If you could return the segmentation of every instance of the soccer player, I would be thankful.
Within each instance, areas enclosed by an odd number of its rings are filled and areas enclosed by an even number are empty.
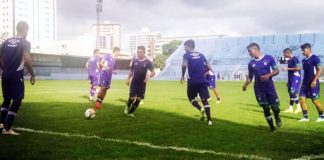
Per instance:
[[[131,86],[130,87],[130,92],[128,101],[124,111],[125,114],[131,117],[134,117],[134,114],[133,114],[138,107],[142,99],[144,99],[146,89],[146,85],[149,79],[153,77],[155,74],[154,67],[152,63],[149,59],[146,58],[145,53],[145,47],[143,46],[138,46],[137,49],[137,57],[132,60],[132,62],[128,76],[128,78],[126,84]],[[150,71],[150,76],[147,76],[148,71]]]
[[[96,89],[98,85],[99,81],[100,71],[99,73],[100,67],[100,59],[99,50],[97,49],[94,50],[94,55],[88,59],[87,63],[86,63],[85,67],[88,71],[88,79],[90,80],[90,84],[91,84],[89,100],[92,101],[94,96],[96,92]]]
[[[307,108],[306,99],[308,98],[312,99],[313,104],[315,105],[318,111],[319,117],[316,121],[317,122],[324,122],[323,108],[322,108],[321,104],[318,99],[319,99],[320,93],[320,86],[319,79],[321,75],[322,71],[322,67],[321,65],[320,58],[312,53],[311,46],[309,43],[304,43],[306,44],[301,45],[301,49],[305,57],[302,61],[303,68],[304,72],[304,75],[302,84],[300,92],[300,101],[302,109],[303,114],[303,118],[298,121],[303,122],[308,122],[309,120]]]
[[[282,68],[282,71],[288,71],[288,84],[287,82],[288,91],[290,98],[290,105],[289,109],[288,109],[283,112],[293,113],[291,112],[297,113],[301,112],[301,107],[299,101],[299,97],[298,99],[297,95],[299,92],[301,81],[301,66],[299,61],[297,57],[294,56],[290,48],[287,48],[283,50],[284,57],[289,59],[288,62],[288,67],[286,67]],[[293,106],[294,104],[294,102],[297,106],[295,112]]]
[[[254,90],[256,99],[259,104],[263,109],[265,117],[267,121],[272,132],[276,130],[273,124],[273,120],[271,115],[270,106],[272,110],[276,121],[276,125],[278,128],[281,127],[282,123],[279,115],[280,111],[279,105],[279,101],[273,81],[271,77],[278,75],[279,71],[275,61],[273,57],[269,55],[264,55],[260,50],[260,46],[256,43],[252,43],[247,46],[248,51],[250,55],[254,59],[249,62],[248,67],[248,76],[246,81],[243,87],[243,91],[246,91],[248,86],[252,81],[254,76],[255,80],[254,85]]]
[[[113,53],[111,56],[109,53],[105,54],[101,60],[100,65],[101,67],[100,80],[99,84],[100,88],[97,98],[96,103],[96,109],[101,109],[102,107],[102,103],[106,95],[107,91],[110,87],[114,68],[115,64],[115,58],[119,56],[120,52],[120,48],[116,47],[113,49]]]
[[[210,70],[207,75],[206,78],[208,82],[208,87],[215,95],[217,99],[216,103],[218,104],[221,103],[221,99],[219,94],[216,88],[216,77],[213,71],[211,70]],[[212,99],[210,98],[207,100],[209,101]]]
[[[24,66],[26,66],[27,70],[31,75],[30,82],[33,86],[35,82],[35,75],[32,67],[30,53],[30,43],[25,39],[28,33],[29,27],[27,23],[20,21],[17,25],[16,29],[17,31],[17,36],[6,40],[3,44],[2,49],[0,55],[0,60],[2,68],[2,82],[3,102],[1,108],[1,118],[0,129],[2,130],[2,134],[7,135],[20,135],[11,129],[15,118],[20,107],[24,96]]]
[[[182,76],[180,81],[182,84],[185,79],[184,77],[187,69],[188,67],[188,71],[187,80],[188,80],[187,87],[187,94],[188,98],[192,105],[200,111],[201,115],[201,120],[204,120],[204,114],[206,111],[207,119],[207,123],[208,125],[212,125],[211,115],[210,110],[210,106],[208,102],[209,94],[208,88],[207,85],[206,77],[211,68],[203,54],[195,51],[195,44],[194,40],[187,40],[184,44],[185,49],[186,53],[183,55],[182,72]],[[199,93],[199,95],[204,106],[205,107],[201,107],[199,103],[197,102],[196,97]],[[207,72],[206,70],[207,67]]]

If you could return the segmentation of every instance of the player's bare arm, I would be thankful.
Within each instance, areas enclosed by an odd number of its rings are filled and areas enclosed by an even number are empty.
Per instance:
[[[24,56],[25,65],[27,69],[27,70],[30,74],[31,75],[30,82],[33,86],[35,83],[35,76],[32,66],[30,53],[28,51],[24,51],[23,58]]]
[[[132,78],[133,74],[133,70],[129,70],[128,79],[127,77],[126,85],[129,86],[130,84],[130,82]]]
[[[302,69],[300,68],[302,67],[298,66],[293,68],[284,67],[280,70],[284,71],[299,71]]]
[[[252,77],[252,75],[247,75],[246,77],[246,81],[243,86],[243,91],[246,91],[248,86],[252,81],[253,80],[249,77]]]
[[[274,69],[271,73],[261,76],[261,80],[264,81],[266,81],[270,79],[270,78],[279,74],[279,70],[278,69]]]
[[[316,87],[317,80],[321,77],[322,72],[322,68],[323,67],[320,66],[316,67],[316,74],[311,84],[311,87],[314,88]]]

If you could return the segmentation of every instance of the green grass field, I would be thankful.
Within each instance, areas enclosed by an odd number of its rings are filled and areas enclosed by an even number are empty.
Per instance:
[[[91,120],[84,119],[84,112],[87,107],[95,105],[88,102],[88,91],[89,85],[87,81],[37,81],[35,86],[30,86],[27,82],[25,99],[13,126],[32,130],[20,130],[21,136],[0,136],[0,159],[98,159],[227,159],[231,160],[240,159],[291,159],[316,155],[311,158],[324,159],[324,123],[314,123],[318,116],[315,108],[308,100],[311,122],[298,124],[297,120],[301,118],[301,114],[282,113],[283,126],[276,133],[271,133],[263,116],[262,108],[258,107],[253,92],[253,86],[249,86],[248,91],[243,93],[241,89],[243,82],[219,82],[218,87],[222,97],[222,103],[216,105],[215,101],[211,101],[212,107],[213,126],[207,126],[206,122],[199,121],[199,112],[191,106],[186,97],[186,85],[175,81],[150,81],[147,87],[145,102],[136,112],[134,119],[124,116],[123,111],[128,95],[128,88],[123,81],[114,81],[104,101],[104,109],[97,111],[95,119]],[[288,107],[288,96],[285,83],[276,83],[277,91],[280,98],[282,111]],[[324,94],[322,89],[320,94]]]

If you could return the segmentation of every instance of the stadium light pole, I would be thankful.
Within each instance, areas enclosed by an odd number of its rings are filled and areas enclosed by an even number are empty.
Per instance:
[[[100,14],[102,11],[102,4],[103,0],[96,0],[96,7],[97,19],[96,26],[97,24],[96,29],[96,48],[99,49],[99,41],[100,25]]]

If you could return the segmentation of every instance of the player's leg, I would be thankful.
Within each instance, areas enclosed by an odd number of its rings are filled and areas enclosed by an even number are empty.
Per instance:
[[[140,87],[139,85],[139,90],[137,92],[137,97],[134,102],[133,105],[129,111],[129,114],[133,114],[138,107],[141,101],[144,97],[146,89],[146,83],[143,83],[143,85],[142,83]]]
[[[260,89],[256,87],[254,87],[254,88],[256,99],[259,104],[263,109],[265,118],[272,132],[273,131],[275,130],[274,124],[273,126],[273,121],[270,110],[270,106],[267,100],[267,98],[266,91]]]
[[[295,99],[293,94],[292,91],[291,82],[288,82],[287,86],[288,90],[289,98],[290,96],[289,108],[283,112],[289,113],[293,113],[293,107]]]
[[[298,93],[300,89],[301,77],[295,76],[293,80],[295,82],[292,85],[293,91],[294,89],[293,95],[294,93],[293,97],[295,98],[294,100],[295,105],[296,103],[296,108],[294,112],[294,113],[298,113],[302,112],[302,111],[299,100],[298,95]]]
[[[321,104],[319,100],[317,99],[319,99],[320,89],[319,83],[318,81],[316,87],[311,89],[312,101],[315,106],[316,106],[319,116],[319,118],[315,121],[318,122],[324,122],[324,120],[323,109]]]
[[[208,102],[208,98],[210,97],[209,93],[208,88],[205,84],[201,84],[199,87],[199,94],[201,98],[201,100],[204,106],[205,111],[207,118],[208,125],[212,125],[211,116],[210,106]]]
[[[22,100],[24,97],[24,82],[20,80],[22,79],[20,78],[12,78],[10,83],[6,84],[8,85],[10,90],[11,90],[10,95],[13,98],[12,103],[7,114],[6,119],[4,124],[4,128],[2,132],[2,134],[9,135],[19,135],[19,133],[17,133],[12,130],[12,126],[17,114],[22,102]]]
[[[102,103],[106,95],[107,91],[110,87],[111,81],[107,80],[106,80],[103,78],[101,78],[100,81],[100,89],[98,95],[97,94],[96,107],[97,109],[101,109],[102,107]]]
[[[264,104],[260,104],[263,109],[265,118],[271,130],[271,131],[275,131],[275,128],[273,124],[273,121],[270,110],[270,105],[265,103]]]
[[[2,78],[2,90],[3,98],[3,102],[1,106],[1,112],[0,117],[1,115],[0,119],[1,117],[0,126],[0,132],[2,132],[2,129],[6,119],[8,111],[9,111],[9,109],[11,101],[11,97],[9,96],[10,94],[10,89],[9,89],[7,84],[8,82],[9,81],[4,78]]]
[[[308,87],[302,86],[300,92],[300,102],[303,115],[303,118],[298,121],[301,122],[308,122],[309,120],[308,113],[308,109],[306,101],[306,98],[309,97],[308,92],[307,94],[308,90]]]
[[[195,85],[189,85],[188,83],[187,88],[187,96],[190,102],[195,108],[199,110],[201,114],[201,118],[199,119],[204,120],[204,116],[205,110],[204,108],[200,106],[196,98],[199,92],[199,88]]]
[[[279,99],[277,95],[277,93],[274,86],[270,88],[272,88],[273,89],[269,89],[267,92],[267,100],[269,103],[274,114],[275,119],[276,123],[277,128],[278,127],[281,127],[282,123],[280,116],[280,104]]]

